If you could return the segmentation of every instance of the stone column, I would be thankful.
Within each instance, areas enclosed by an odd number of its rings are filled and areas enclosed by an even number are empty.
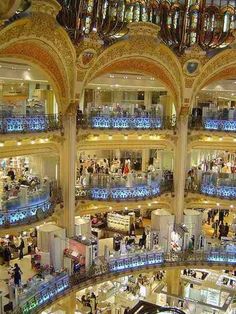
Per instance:
[[[187,160],[187,143],[188,121],[188,115],[180,115],[178,121],[178,138],[176,147],[175,152],[175,167],[174,171],[175,189],[175,207],[176,223],[180,223],[182,222],[184,207],[184,198],[185,188]]]
[[[62,220],[62,226],[66,228],[67,236],[70,237],[74,235],[74,226],[75,204],[75,179],[76,147],[76,115],[75,110],[72,112],[66,113],[63,119],[64,135],[64,142],[62,143],[60,159],[60,183],[62,188],[64,209]]]
[[[152,100],[152,92],[150,91],[144,91],[144,104],[147,110],[149,110],[151,106]]]
[[[166,272],[166,278],[167,290],[167,294],[173,295],[181,297],[183,293],[183,285],[181,281],[181,270],[179,269],[168,269]]]
[[[142,171],[146,171],[149,163],[150,153],[149,149],[143,149],[142,152]]]

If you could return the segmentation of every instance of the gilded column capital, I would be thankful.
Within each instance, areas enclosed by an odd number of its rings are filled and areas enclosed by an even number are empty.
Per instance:
[[[61,9],[61,5],[55,0],[32,0],[31,9],[32,12],[39,13],[39,12],[42,13],[50,15],[55,19]]]

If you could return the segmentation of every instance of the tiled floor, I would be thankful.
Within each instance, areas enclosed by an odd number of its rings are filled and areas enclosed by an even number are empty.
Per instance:
[[[22,277],[22,281],[23,283],[27,281],[30,277],[32,277],[35,273],[34,269],[32,269],[31,264],[31,257],[32,256],[28,255],[21,260],[16,259],[11,261],[10,265],[12,266],[16,263],[18,264],[22,271],[23,272]],[[8,293],[9,295],[9,290],[8,281],[10,277],[9,273],[8,272],[10,268],[4,265],[0,265],[0,291],[2,292],[3,298],[3,306],[9,302]]]

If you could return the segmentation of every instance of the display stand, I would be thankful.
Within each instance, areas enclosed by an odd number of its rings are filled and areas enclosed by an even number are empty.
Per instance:
[[[63,253],[65,249],[66,245],[66,240],[65,229],[63,229],[55,225],[51,224],[46,224],[38,228],[38,249],[43,252],[46,253],[50,253],[50,265],[52,265],[56,270],[60,270],[63,266]]]
[[[174,225],[174,215],[170,214],[167,210],[163,209],[158,209],[151,212],[151,226],[152,230],[157,232],[158,234],[158,243],[161,248],[165,251],[169,251],[170,250],[171,236],[171,232],[173,231]]]
[[[115,213],[108,213],[107,218],[107,224],[108,228],[119,231],[124,232],[130,232],[131,225],[133,221],[133,216],[131,215],[122,215]]]
[[[78,236],[82,235],[87,237],[87,236],[91,235],[91,223],[90,218],[84,217],[75,217],[75,235]]]
[[[184,223],[188,229],[189,241],[193,235],[195,238],[194,244],[194,248],[195,248],[199,245],[198,244],[202,230],[202,213],[198,211],[190,209],[185,209],[184,212]]]

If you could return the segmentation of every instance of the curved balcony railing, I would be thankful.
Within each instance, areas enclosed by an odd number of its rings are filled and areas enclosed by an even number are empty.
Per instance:
[[[126,115],[128,116],[120,115],[101,115],[96,115],[87,116],[83,115],[77,115],[77,127],[80,128],[104,129],[143,129],[141,130],[150,129],[176,129],[176,116],[160,117],[162,116],[148,115],[141,116],[135,115]]]
[[[45,115],[41,114],[39,115],[27,115],[1,116],[0,119],[0,134],[19,133],[45,132],[50,131],[58,130],[62,129],[62,122],[61,115],[57,114],[51,114]]]
[[[217,197],[225,199],[236,199],[236,173],[230,173],[232,174],[224,173],[214,173],[210,172],[208,173],[204,173],[202,176],[201,182],[199,182],[196,186],[195,183],[187,188],[187,190],[191,190],[193,192],[197,192],[210,196]]]
[[[104,200],[111,201],[134,200],[152,198],[158,196],[163,193],[168,191],[171,192],[173,187],[173,176],[162,178],[159,176],[154,174],[149,176],[145,174],[138,174],[130,180],[128,177],[107,175],[98,175],[94,174],[88,178],[88,185],[83,186],[78,184],[76,187],[76,198],[79,199]]]
[[[48,282],[40,289],[33,293],[26,299],[21,301],[20,305],[15,309],[14,314],[25,313],[23,314],[39,313],[50,303],[55,302],[57,298],[67,295],[72,290],[84,288],[95,283],[95,279],[97,283],[100,277],[101,280],[110,280],[112,276],[117,277],[124,276],[133,271],[144,271],[154,267],[175,267],[187,266],[196,267],[205,265],[209,267],[215,266],[234,267],[236,264],[236,255],[235,251],[231,250],[227,247],[218,247],[212,248],[206,251],[201,250],[192,252],[187,251],[180,253],[165,253],[158,251],[145,251],[133,253],[114,258],[110,258],[106,262],[99,266],[93,266],[87,271],[83,273],[78,273],[74,274],[70,277],[65,273],[62,274]]]
[[[46,187],[41,190],[33,193],[26,198],[20,197],[1,202],[0,219],[0,228],[8,227],[23,224],[31,223],[45,218],[51,215],[54,209],[54,207],[57,202],[60,193],[57,194],[56,190],[52,189],[50,192],[48,187]]]
[[[206,130],[219,131],[232,132],[236,132],[236,119],[231,119],[220,117],[209,117],[205,118],[201,117],[190,116],[189,121],[189,128],[192,129],[200,130],[201,129]]]

